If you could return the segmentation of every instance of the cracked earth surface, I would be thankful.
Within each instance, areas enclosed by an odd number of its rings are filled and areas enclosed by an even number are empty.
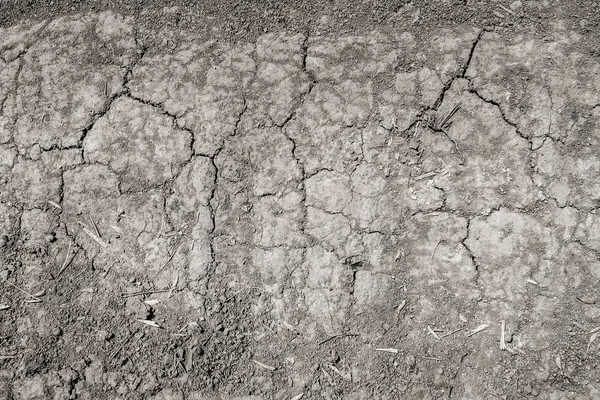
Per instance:
[[[578,399],[600,398],[600,288],[600,62],[577,47],[585,38],[558,25],[552,34],[542,39],[466,27],[440,31],[423,42],[409,32],[374,31],[368,35],[326,35],[267,33],[250,43],[207,40],[190,32],[159,31],[152,46],[143,43],[132,19],[107,11],[0,29],[0,305],[0,399],[292,399],[453,398],[474,399],[511,398]]]

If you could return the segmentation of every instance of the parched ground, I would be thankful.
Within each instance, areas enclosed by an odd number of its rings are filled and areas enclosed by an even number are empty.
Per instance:
[[[0,31],[0,398],[10,400],[65,399],[446,399],[600,399],[600,63],[593,39],[558,21],[542,34],[520,34],[463,24],[424,35],[405,30],[372,27],[368,33],[266,32],[252,39],[221,40],[186,29],[148,29],[117,13],[99,12],[15,24]],[[508,9],[513,16],[522,11],[517,1]]]

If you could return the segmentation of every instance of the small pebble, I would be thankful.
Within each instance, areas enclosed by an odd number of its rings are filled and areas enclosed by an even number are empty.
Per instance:
[[[9,271],[7,269],[3,269],[5,270],[0,271],[0,280],[7,280],[9,275]]]
[[[36,143],[30,148],[29,155],[32,160],[37,160],[40,158],[41,154],[41,149],[40,145]]]
[[[62,335],[62,329],[60,327],[56,327],[52,329],[52,335],[57,337]]]
[[[513,10],[516,10],[522,7],[522,2],[518,0],[516,1],[515,1],[510,4],[510,8]]]

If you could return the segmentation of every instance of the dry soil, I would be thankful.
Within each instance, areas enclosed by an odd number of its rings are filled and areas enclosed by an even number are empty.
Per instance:
[[[596,4],[583,2],[325,2],[263,2],[183,3],[56,0],[0,3],[0,400],[73,399],[199,400],[204,399],[600,399],[600,68]]]

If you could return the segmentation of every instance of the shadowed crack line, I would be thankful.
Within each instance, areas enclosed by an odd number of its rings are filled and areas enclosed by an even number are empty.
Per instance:
[[[191,156],[192,158],[195,154],[193,150],[193,145],[195,142],[195,133],[189,128],[182,126],[178,123],[178,117],[174,114],[171,113],[164,108],[163,104],[150,101],[137,96],[133,94],[128,90],[122,93],[117,97],[126,97],[130,99],[151,107],[157,110],[164,116],[168,117],[172,122],[174,128],[188,132],[190,134],[191,150]],[[191,161],[191,157],[189,161],[187,162]]]
[[[482,29],[478,34],[475,40],[471,46],[469,54],[464,64],[457,72],[454,76],[445,83],[436,101],[430,106],[428,106],[418,114],[414,121],[405,130],[401,132],[401,135],[409,135],[409,132],[417,128],[417,126],[423,125],[431,129],[436,132],[445,134],[443,135],[452,142],[463,163],[466,162],[455,140],[441,127],[435,127],[431,122],[431,116],[428,111],[437,111],[443,102],[446,94],[452,86],[456,79],[462,79],[466,78],[466,74],[476,51],[477,47],[484,35],[489,30]],[[394,127],[388,129],[379,124],[391,134],[395,130]]]
[[[306,184],[307,175],[304,163],[298,155],[297,152],[297,143],[286,131],[285,125],[280,128],[283,134],[292,144],[291,154],[298,166],[301,173],[301,182],[299,182],[299,188],[301,192],[300,205],[302,211],[301,215],[302,215],[299,229],[302,235],[307,238],[308,241],[306,246],[301,249],[301,259],[298,265],[302,265],[306,259],[306,255],[309,247],[310,247],[310,236],[306,232],[308,213],[306,201],[307,197]]]
[[[78,146],[83,149],[83,143],[87,135],[93,128],[97,121],[107,114],[115,100],[125,95],[129,95],[129,90],[127,86],[133,74],[133,70],[137,64],[141,61],[148,49],[147,47],[142,47],[139,51],[138,55],[134,61],[126,68],[121,85],[121,89],[109,97],[100,111],[95,113],[92,116],[92,121],[84,128],[78,141]]]
[[[479,285],[480,269],[480,265],[477,260],[473,252],[469,247],[466,242],[471,234],[471,223],[474,217],[467,218],[466,235],[461,241],[461,244],[466,251],[472,262],[475,269],[476,274],[475,279],[475,285]]]
[[[214,170],[212,189],[207,204],[210,213],[211,225],[208,235],[210,257],[210,261],[206,273],[204,277],[205,281],[204,285],[207,290],[210,290],[210,284],[216,268],[216,251],[214,246],[215,242],[215,236],[217,229],[217,213],[218,205],[217,201],[218,181],[220,173],[219,167],[216,160],[220,153],[224,150],[226,143],[226,139],[224,139],[219,147],[212,156],[204,156],[209,159]],[[238,135],[241,122],[249,108],[245,97],[243,100],[243,107],[240,111],[234,125],[234,129],[231,136],[236,136]],[[208,297],[204,297],[203,305],[206,309],[209,301]]]
[[[454,82],[457,78],[465,78],[465,77],[474,55],[477,47],[484,34],[488,31],[484,29],[479,32],[477,37],[471,47],[469,55],[464,65],[460,69],[458,73],[445,83],[443,88],[440,94],[432,107],[429,108],[432,110],[438,110],[444,100],[445,96],[447,92],[451,87]]]
[[[509,120],[501,106],[501,104],[491,99],[487,99],[482,95],[471,85],[470,86],[468,92],[473,94],[483,101],[496,107],[499,111],[501,116],[505,123],[509,125],[515,129],[515,131],[520,137],[528,142],[530,146],[530,150],[533,150],[533,146],[532,139],[522,133],[519,129],[517,124]]]
[[[296,115],[298,110],[302,107],[307,97],[311,94],[313,89],[317,83],[316,79],[312,73],[307,70],[306,61],[308,54],[309,44],[310,32],[307,32],[304,40],[301,47],[302,51],[302,56],[301,71],[307,76],[309,80],[309,84],[308,88],[306,92],[302,94],[301,98],[298,104],[295,108],[281,124],[276,124],[279,128],[284,128],[289,121],[293,119]]]

